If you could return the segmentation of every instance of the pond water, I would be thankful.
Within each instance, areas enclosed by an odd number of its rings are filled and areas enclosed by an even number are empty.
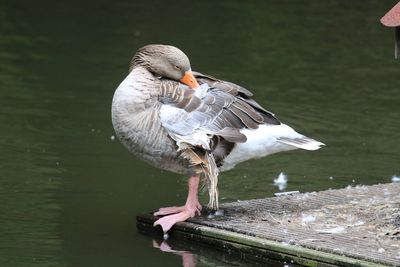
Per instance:
[[[379,19],[396,1],[248,1],[137,1],[127,0],[105,1],[40,1],[2,0],[0,7],[0,266],[182,266],[182,259],[203,266],[248,266],[252,264],[234,256],[194,244],[171,241],[171,249],[185,252],[165,253],[154,247],[153,238],[137,233],[134,215],[164,206],[183,203],[186,196],[186,178],[153,168],[131,156],[113,136],[110,114],[111,101],[114,90],[127,74],[128,62],[137,48],[150,43],[172,44],[184,50],[190,57],[193,69],[241,84],[254,92],[259,103],[277,114],[278,118],[303,133],[328,145],[317,152],[294,151],[244,163],[220,176],[220,194],[222,202],[268,197],[279,190],[272,182],[282,171],[288,175],[288,190],[311,191],[345,187],[349,185],[384,183],[400,173],[400,87],[399,62],[393,59],[394,32],[380,24]],[[207,195],[202,193],[201,200],[207,203]]]

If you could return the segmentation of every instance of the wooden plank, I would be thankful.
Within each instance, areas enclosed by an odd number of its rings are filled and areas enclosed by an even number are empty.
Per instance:
[[[177,224],[171,231],[171,238],[186,238],[229,249],[259,260],[266,258],[295,263],[306,266],[386,266],[400,266],[400,184],[390,184],[324,191],[317,193],[311,193],[229,203],[222,205],[225,215],[212,218],[205,216],[195,218],[189,221]],[[151,227],[156,218],[148,214],[137,216],[138,228],[145,231],[158,231],[161,237],[161,229]]]

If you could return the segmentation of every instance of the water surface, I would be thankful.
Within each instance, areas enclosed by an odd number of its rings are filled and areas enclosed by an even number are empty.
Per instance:
[[[294,151],[244,163],[232,171],[220,175],[220,194],[223,202],[272,196],[278,189],[272,182],[280,172],[285,172],[289,178],[287,190],[314,191],[351,185],[390,182],[392,175],[399,175],[400,127],[400,100],[399,61],[393,60],[393,31],[380,25],[379,18],[393,5],[393,1],[254,1],[247,3],[236,1],[167,2],[159,1],[39,1],[3,0],[0,4],[0,102],[0,266],[181,266],[182,258],[173,253],[164,253],[153,247],[153,238],[136,233],[135,214],[154,210],[161,206],[184,203],[186,195],[186,178],[152,168],[129,154],[118,141],[111,138],[114,134],[110,119],[110,105],[114,90],[127,74],[128,62],[136,49],[148,43],[163,43],[177,45],[189,55],[193,69],[238,83],[252,90],[260,103],[277,114],[278,118],[303,133],[326,143],[328,147],[316,152]],[[193,244],[172,242],[172,249],[190,251],[199,266],[250,266],[249,262]],[[200,198],[207,203],[206,193]]]

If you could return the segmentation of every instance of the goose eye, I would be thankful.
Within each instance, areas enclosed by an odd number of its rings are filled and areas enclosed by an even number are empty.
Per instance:
[[[174,66],[175,69],[180,70],[180,67],[178,66]]]

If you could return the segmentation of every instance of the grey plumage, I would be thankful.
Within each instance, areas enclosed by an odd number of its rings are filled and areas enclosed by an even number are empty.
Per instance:
[[[112,107],[112,121],[117,136],[128,149],[140,158],[157,167],[178,173],[189,174],[203,174],[209,185],[210,200],[209,207],[214,209],[218,208],[218,169],[229,155],[235,154],[230,161],[231,166],[236,161],[241,161],[233,151],[236,145],[246,143],[247,138],[243,130],[255,130],[261,126],[276,125],[282,125],[274,114],[266,110],[251,98],[252,93],[244,87],[197,72],[192,72],[200,86],[195,90],[179,82],[187,72],[191,72],[190,62],[186,55],[180,50],[172,46],[158,45],[148,45],[138,50],[131,62],[129,69],[130,73],[117,89],[114,95]],[[307,143],[314,141],[311,149],[323,144],[311,139],[304,139],[293,130],[289,135],[295,135],[296,139],[282,137],[279,142],[290,146],[308,149]]]

